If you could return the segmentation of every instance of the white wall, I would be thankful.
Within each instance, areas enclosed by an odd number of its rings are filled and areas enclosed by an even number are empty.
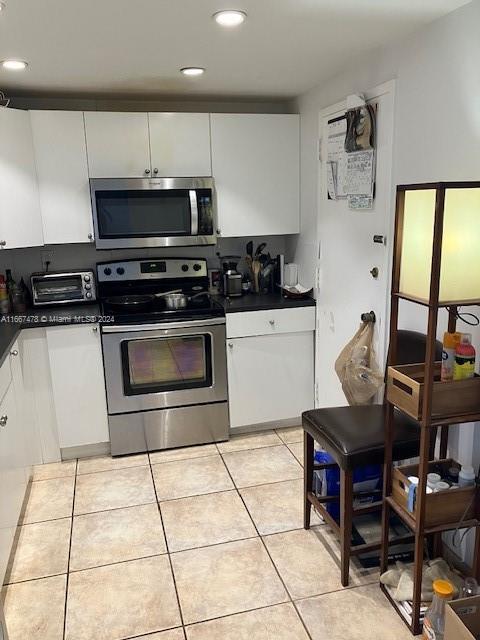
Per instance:
[[[394,144],[393,191],[396,184],[446,180],[480,180],[480,74],[478,70],[480,59],[480,0],[476,0],[422,29],[403,41],[375,50],[356,60],[341,74],[298,98],[297,105],[301,118],[301,235],[290,239],[290,250],[299,264],[302,284],[313,286],[317,245],[314,240],[317,218],[317,210],[318,134],[319,111],[354,93],[360,93],[393,78],[397,78]],[[452,439],[452,453],[466,463],[472,458],[477,468],[480,461],[480,430],[464,424],[459,435],[454,433]],[[425,331],[425,313],[417,307],[406,303],[401,308],[400,327]],[[480,360],[480,330],[472,330],[474,341]],[[443,333],[446,323],[446,311],[440,318],[439,335]],[[331,270],[324,277],[335,278],[335,264],[326,266]],[[459,330],[470,331],[466,325],[459,323]]]

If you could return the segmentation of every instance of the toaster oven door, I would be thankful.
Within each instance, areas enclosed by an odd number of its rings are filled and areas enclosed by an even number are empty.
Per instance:
[[[85,282],[85,274],[81,273],[70,273],[66,274],[44,274],[37,276],[33,275],[31,280],[33,301],[34,306],[82,302],[88,299],[93,299],[91,276],[87,276],[89,281]]]

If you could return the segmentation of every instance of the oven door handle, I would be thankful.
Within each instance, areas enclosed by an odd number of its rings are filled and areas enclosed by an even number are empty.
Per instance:
[[[121,333],[159,330],[180,329],[200,327],[216,325],[223,325],[227,322],[224,317],[219,318],[214,318],[192,321],[148,324],[130,325],[115,325],[111,326],[107,325],[102,325],[102,333]]]

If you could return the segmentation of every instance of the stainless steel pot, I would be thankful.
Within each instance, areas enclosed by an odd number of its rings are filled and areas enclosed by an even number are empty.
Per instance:
[[[186,308],[189,301],[202,296],[209,295],[208,292],[202,292],[192,296],[188,296],[182,293],[170,293],[163,296],[165,298],[166,306],[168,310],[177,310]]]

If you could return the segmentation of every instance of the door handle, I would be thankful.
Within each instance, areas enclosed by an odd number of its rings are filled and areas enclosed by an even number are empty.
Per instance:
[[[6,415],[2,415],[0,418],[0,427],[5,427],[8,421],[8,416]]]

